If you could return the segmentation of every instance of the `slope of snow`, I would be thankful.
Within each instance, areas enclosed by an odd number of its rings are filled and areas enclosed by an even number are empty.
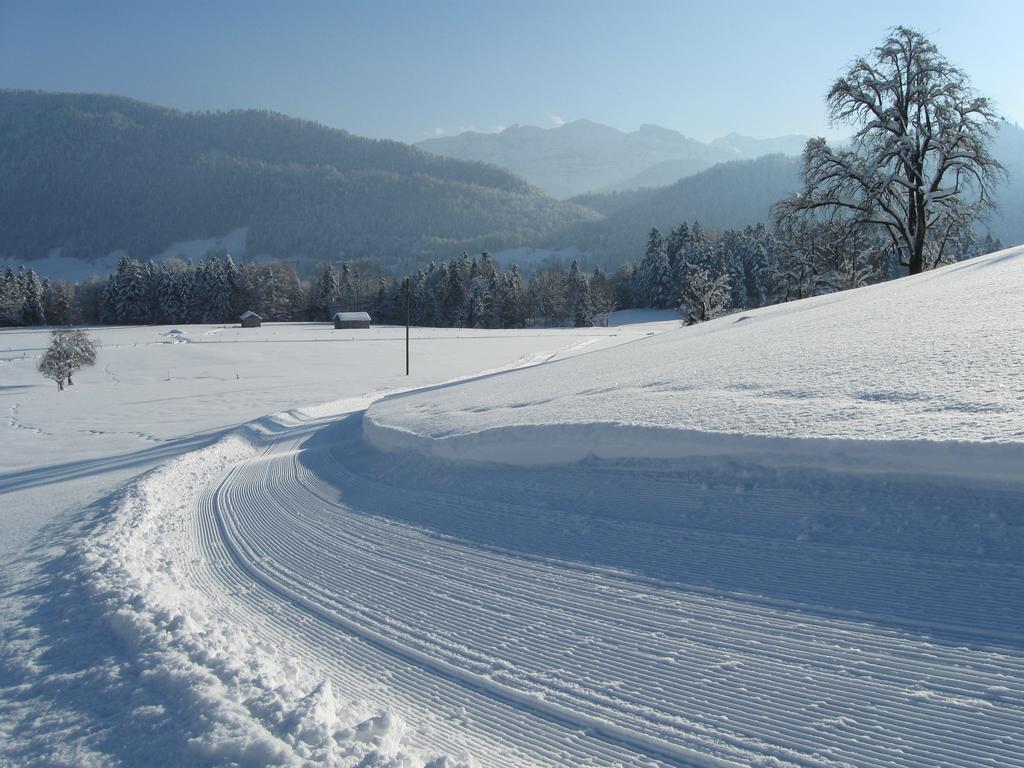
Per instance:
[[[0,699],[0,763],[147,764],[155,753],[167,765],[512,766],[1024,766],[1024,483],[1011,464],[1021,444],[1021,401],[1011,368],[1019,361],[1021,250],[887,286],[750,313],[687,329],[649,314],[623,315],[619,327],[527,335],[420,330],[418,391],[386,395],[405,385],[387,328],[377,338],[323,343],[332,330],[263,327],[288,338],[247,344],[249,330],[186,327],[191,343],[168,344],[162,328],[147,342],[126,343],[108,387],[139,386],[135,395],[97,398],[97,414],[56,409],[27,379],[31,343],[7,354],[20,378],[6,394],[16,405],[8,431],[28,468],[0,474],[0,489],[26,519],[51,521],[6,568]],[[105,481],[80,479],[68,424],[79,418],[108,420],[156,439],[217,422],[225,425],[162,454],[164,464],[103,498]],[[40,511],[59,484],[91,494],[90,501],[55,515]],[[172,355],[181,355],[184,402],[158,390],[157,376]],[[110,472],[138,473],[156,462],[142,445]],[[917,309],[911,330],[889,331],[890,317]],[[493,372],[458,384],[437,381],[490,367]],[[48,467],[38,445],[70,456]],[[892,396],[909,391],[904,412]]]
[[[829,462],[828,452],[873,469],[910,464],[917,470],[949,469],[966,460],[972,473],[990,467],[993,475],[1013,478],[1024,460],[1024,392],[1019,379],[1024,366],[1024,315],[1020,305],[1024,280],[1024,249],[1015,248],[904,280],[730,316],[578,360],[460,386],[389,399],[370,409],[366,432],[378,445],[414,447],[447,456],[516,463],[578,460],[587,456],[663,458],[712,453],[755,452],[766,456],[799,455],[801,461]]]

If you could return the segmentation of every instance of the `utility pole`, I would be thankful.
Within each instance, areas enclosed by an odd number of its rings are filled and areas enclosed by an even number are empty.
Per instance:
[[[406,302],[406,339],[405,352],[406,376],[409,376],[409,348],[410,332],[411,310],[411,281],[409,277],[404,277],[404,287]]]

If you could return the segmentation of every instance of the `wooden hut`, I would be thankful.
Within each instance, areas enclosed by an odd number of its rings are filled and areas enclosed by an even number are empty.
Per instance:
[[[333,317],[335,329],[366,329],[370,328],[371,318],[367,312],[336,312]]]
[[[241,327],[246,328],[261,327],[262,317],[251,311],[247,311],[240,316]]]

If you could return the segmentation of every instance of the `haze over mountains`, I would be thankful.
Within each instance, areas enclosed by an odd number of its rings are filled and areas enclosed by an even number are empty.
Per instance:
[[[611,265],[641,256],[652,225],[665,232],[685,221],[699,220],[705,227],[713,229],[736,229],[770,220],[773,204],[799,187],[800,158],[775,154],[752,160],[740,160],[720,164],[666,186],[575,197],[571,201],[601,213],[603,218],[597,221],[567,225],[549,235],[549,243],[554,247],[563,242],[571,243],[600,263]]]
[[[0,257],[38,260],[55,248],[68,258],[97,259],[120,249],[142,259],[159,254],[175,241],[217,237],[244,228],[246,253],[313,260],[371,258],[387,266],[406,258],[419,262],[469,249],[512,247],[573,222],[600,218],[596,213],[573,204],[554,200],[502,168],[443,158],[398,142],[367,139],[321,125],[263,111],[187,113],[113,96],[0,91]]]
[[[307,273],[322,260],[368,261],[399,274],[468,250],[569,249],[586,254],[585,265],[614,266],[642,255],[648,229],[699,220],[710,229],[738,228],[771,218],[772,204],[799,186],[801,136],[759,141],[733,133],[708,145],[652,125],[629,134],[585,120],[550,129],[515,127],[498,134],[471,134],[420,144],[431,151],[393,141],[367,139],[318,124],[260,111],[186,113],[112,96],[0,90],[0,266],[30,261],[44,276],[77,279],[111,270],[121,252],[143,259],[180,255],[198,260],[210,249],[226,248],[237,258],[286,257]],[[1024,242],[1024,129],[1006,122],[995,138],[993,153],[1009,170],[1009,182],[996,190],[1001,209],[981,231],[989,230],[1007,245]],[[440,148],[469,147],[489,160],[460,159],[433,154]],[[560,201],[539,188],[543,184],[556,195],[581,187],[589,192]]]
[[[794,135],[765,139],[757,139],[733,133],[706,144],[675,131],[654,125],[643,125],[637,131],[626,132],[588,120],[582,119],[547,129],[531,126],[512,126],[496,133],[465,132],[458,135],[421,141],[416,145],[436,154],[457,159],[488,163],[507,169],[556,198],[569,198],[580,194],[668,185],[720,163],[778,153],[799,155],[809,137]]]

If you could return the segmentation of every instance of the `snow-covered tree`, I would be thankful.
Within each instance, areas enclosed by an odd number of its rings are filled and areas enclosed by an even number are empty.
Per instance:
[[[827,292],[824,271],[825,253],[832,235],[821,222],[805,219],[787,220],[780,222],[777,231],[780,241],[780,254],[778,265],[780,293],[773,297],[774,302],[797,300]]]
[[[527,292],[527,300],[529,307],[529,314],[537,323],[564,323],[568,317],[566,295],[566,281],[564,273],[560,269],[550,268],[534,270],[530,276]]]
[[[602,267],[598,266],[590,277],[590,291],[596,313],[606,319],[618,307],[615,286],[613,281]]]
[[[655,226],[651,228],[645,253],[637,272],[640,290],[647,306],[658,307],[665,306],[668,296],[666,295],[671,289],[671,270],[660,232]]]
[[[43,299],[44,311],[48,323],[52,325],[65,326],[71,325],[74,319],[75,305],[75,289],[73,284],[61,280],[45,282]]]
[[[678,274],[681,262],[685,260],[690,238],[689,227],[685,221],[680,226],[673,228],[665,242],[665,252],[674,275]]]
[[[579,268],[578,262],[574,259],[571,264],[567,279],[567,302],[571,321],[575,327],[589,327],[594,325],[596,313],[587,277]]]
[[[355,279],[352,271],[350,267],[347,263],[342,263],[341,269],[337,281],[338,304],[344,311],[349,311],[357,309],[358,298]]]
[[[11,268],[7,267],[0,282],[0,326],[9,326],[20,325],[22,320],[22,308],[24,304],[24,297],[19,279]]]
[[[723,314],[728,310],[730,299],[730,282],[728,273],[723,272],[717,276],[712,274],[706,267],[692,262],[686,268],[680,305],[680,309],[689,324],[707,321]]]
[[[469,294],[471,263],[467,253],[463,252],[458,258],[450,262],[448,273],[448,285],[446,293],[446,303],[443,309],[444,323],[450,327],[461,327],[466,324],[467,306]]]
[[[43,287],[38,275],[30,268],[20,274],[21,292],[23,299],[21,314],[21,322],[26,325],[40,325],[45,323],[46,319],[43,304]]]
[[[466,326],[473,328],[482,328],[487,327],[486,323],[489,315],[489,305],[488,280],[478,273],[471,281],[467,303],[467,315]]]
[[[95,363],[96,355],[95,343],[84,331],[75,329],[52,331],[50,344],[40,360],[38,368],[43,375],[56,383],[59,391],[63,391],[65,382],[69,385],[73,384],[72,375],[82,367],[91,366]]]
[[[612,279],[615,295],[616,308],[629,308],[638,306],[639,302],[636,287],[636,267],[631,263],[624,263],[617,268]]]
[[[329,262],[325,262],[321,267],[317,275],[313,288],[313,301],[320,319],[328,319],[332,310],[338,303],[339,298],[336,273],[334,268]]]
[[[503,274],[500,287],[501,320],[500,325],[505,328],[520,328],[525,325],[526,317],[526,291],[518,265],[513,264],[511,268]]]
[[[235,319],[237,315],[235,311],[234,300],[238,271],[230,254],[213,253],[206,259],[206,269],[201,300],[204,306],[204,322],[227,322]]]
[[[832,149],[823,138],[810,139],[803,153],[803,191],[778,205],[779,216],[789,218],[823,214],[845,218],[856,225],[882,228],[899,259],[913,275],[931,267],[943,258],[951,229],[966,228],[992,205],[992,190],[1005,172],[988,149],[998,118],[988,99],[975,94],[965,73],[948,62],[932,42],[916,30],[897,26],[868,57],[857,59],[831,89],[826,99],[833,124],[857,127],[847,149]]]
[[[99,318],[101,322],[112,324],[118,322],[117,311],[117,278],[116,273],[108,276],[102,289],[100,301],[100,314]]]

